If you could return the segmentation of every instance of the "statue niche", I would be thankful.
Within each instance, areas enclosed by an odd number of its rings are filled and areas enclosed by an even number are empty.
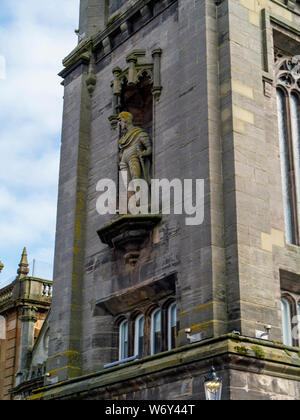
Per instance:
[[[152,176],[152,159],[153,147],[151,139],[153,123],[153,98],[158,98],[156,89],[154,92],[154,85],[151,72],[153,65],[142,65],[150,68],[145,71],[140,68],[133,56],[129,56],[130,68],[122,72],[120,68],[116,68],[112,71],[115,77],[113,85],[113,100],[114,114],[109,118],[113,128],[118,128],[118,146],[119,158],[118,171],[127,173],[127,183],[135,179],[143,179],[150,185]],[[135,267],[139,259],[141,250],[150,243],[153,229],[161,220],[161,216],[154,214],[120,214],[119,217],[104,225],[97,232],[102,243],[106,244],[115,249],[118,255],[123,255],[126,264]],[[135,52],[138,57],[143,57],[145,53]]]
[[[152,129],[152,116],[153,100],[151,79],[144,73],[140,79],[138,84],[134,85],[128,84],[127,79],[124,80],[120,100],[120,106],[118,111],[121,111],[118,117],[119,137],[120,167],[118,168],[122,171],[127,170],[128,176],[128,182],[132,179],[144,179],[149,185],[151,181],[152,153],[152,144],[150,136]]]

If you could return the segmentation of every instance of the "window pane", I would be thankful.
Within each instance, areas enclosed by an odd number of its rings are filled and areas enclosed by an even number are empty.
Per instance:
[[[299,97],[295,94],[291,94],[291,117],[293,141],[293,145],[295,164],[294,162],[295,170],[296,185],[297,197],[297,202],[298,218],[300,221],[300,134],[299,111]]]
[[[154,328],[155,332],[159,332],[161,329],[161,311],[157,311],[154,316]]]
[[[141,316],[137,318],[135,324],[135,355],[137,355],[140,357],[142,357],[143,353],[144,339],[144,316]]]
[[[172,304],[169,308],[168,315],[169,319],[168,320],[168,346],[169,350],[175,348],[176,342],[176,321],[177,323],[176,314],[176,304]]]
[[[127,321],[123,321],[120,326],[120,360],[124,359],[128,357],[128,323]]]
[[[172,305],[171,310],[171,326],[174,327],[176,326],[176,305],[174,305],[176,304]]]
[[[152,354],[156,354],[160,352],[161,350],[161,312],[162,311],[158,310],[152,314],[152,332],[151,330],[152,339],[151,352]]]
[[[277,92],[278,124],[279,132],[281,164],[282,179],[283,187],[284,215],[285,219],[286,235],[286,241],[293,244],[294,240],[292,217],[291,199],[290,195],[289,170],[289,162],[287,142],[286,131],[286,111],[285,98],[283,94],[279,88]]]
[[[287,345],[292,346],[292,341],[291,320],[291,311],[289,302],[285,299],[281,299],[282,317],[283,338],[283,342]]]
[[[141,317],[139,320],[138,327],[139,325],[139,337],[143,337],[144,335],[144,317]]]

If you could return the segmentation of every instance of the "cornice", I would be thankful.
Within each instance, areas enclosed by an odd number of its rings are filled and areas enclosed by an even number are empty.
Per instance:
[[[159,0],[139,0],[125,11],[114,19],[104,30],[92,36],[83,39],[77,47],[63,60],[63,64],[65,67],[58,75],[64,78],[77,68],[81,64],[88,64],[92,53],[96,53],[99,49],[103,49],[103,55],[97,61],[101,61],[114,50],[154,19],[156,18],[177,2],[179,0],[166,0],[166,5],[153,15],[142,15],[142,22],[140,27],[135,31],[128,31],[128,27],[127,23],[139,12],[151,4],[158,3]],[[117,43],[112,47],[112,41],[113,37],[116,32],[120,32],[122,35]]]
[[[93,45],[93,41],[92,37],[88,37],[88,38],[83,39],[78,45],[68,56],[64,58],[62,62],[65,67],[69,67],[73,65],[77,60],[81,58],[85,59],[89,59],[89,57],[87,53],[91,48]]]

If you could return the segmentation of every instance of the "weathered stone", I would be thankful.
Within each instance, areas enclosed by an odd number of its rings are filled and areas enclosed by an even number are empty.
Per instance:
[[[48,368],[51,373],[45,385],[79,376],[72,384],[51,385],[34,398],[71,398],[79,393],[83,399],[120,398],[205,398],[197,375],[205,375],[213,362],[222,373],[227,387],[224,392],[225,399],[262,399],[299,398],[299,357],[297,350],[250,338],[270,324],[269,340],[283,341],[280,305],[281,292],[287,287],[295,294],[300,274],[299,247],[286,244],[277,114],[273,46],[293,56],[299,51],[299,5],[271,0],[163,0],[111,1],[104,14],[105,1],[82,2],[80,26],[88,29],[88,35],[64,61],[65,93],[55,263],[54,293]],[[148,240],[142,244],[138,260],[131,265],[125,263],[120,247],[112,247],[112,238],[100,242],[97,233],[102,226],[114,227],[113,217],[96,213],[97,182],[105,177],[118,182],[119,137],[115,130],[117,110],[131,112],[152,139],[152,178],[201,179],[205,180],[203,224],[192,227],[186,224],[184,215],[163,215],[161,223],[149,232]],[[133,323],[139,313],[145,315],[145,349],[151,354],[151,313],[159,307],[166,326],[168,304],[176,300],[177,324],[176,351],[163,353],[99,373],[94,372],[118,358],[118,327],[121,320],[129,320],[129,351],[133,355],[134,341]],[[93,86],[93,96],[88,94],[86,83],[93,59],[96,82]],[[188,348],[187,329],[206,340]],[[233,330],[238,331],[244,337],[219,338]],[[160,350],[168,350],[166,331]],[[99,27],[92,27],[98,18]],[[288,281],[282,271],[288,272]]]

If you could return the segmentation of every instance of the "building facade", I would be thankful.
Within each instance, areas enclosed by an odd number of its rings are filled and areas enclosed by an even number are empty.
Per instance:
[[[33,399],[205,399],[202,381],[212,364],[223,379],[223,399],[300,399],[299,314],[300,310],[300,159],[299,121],[300,67],[300,1],[293,0],[81,0],[78,45],[63,62],[64,105],[53,296],[51,311],[49,349],[44,387],[32,392]],[[121,191],[116,201],[119,214],[101,214],[102,180],[108,179],[121,186],[125,172],[132,179],[174,181],[172,190],[188,185],[184,180],[204,180],[204,193],[199,187],[199,215],[185,194],[184,213],[180,214],[180,203],[174,202],[176,211],[148,213],[146,205],[141,215],[125,214]]]
[[[18,270],[16,279],[10,284],[0,290],[0,400],[10,400],[15,397],[10,391],[17,385],[30,379],[34,388],[43,380],[45,372],[43,364],[35,363],[31,356],[37,339],[41,332],[51,303],[52,282],[29,276],[29,267],[27,256],[26,248],[24,248]]]

